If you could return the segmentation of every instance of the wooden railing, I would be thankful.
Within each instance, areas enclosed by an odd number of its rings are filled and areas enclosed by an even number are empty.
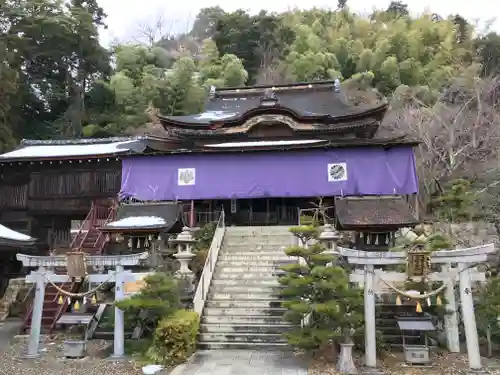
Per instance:
[[[211,245],[209,249],[201,277],[197,286],[193,301],[193,310],[200,315],[203,309],[210,285],[220,249],[222,246],[226,229],[225,224],[225,219],[224,210],[222,210],[219,217]]]
[[[108,235],[100,231],[99,230],[99,234],[94,244],[94,248],[97,248],[96,255],[101,255],[106,245],[109,241],[109,239]],[[117,207],[114,203],[109,210],[108,216],[104,222],[100,223],[99,227],[101,227],[110,222],[114,221],[116,217]]]
[[[93,202],[90,210],[78,231],[71,241],[70,246],[71,249],[81,247],[92,225],[92,222],[94,217],[94,213],[95,205],[94,206]]]
[[[192,225],[196,227],[201,227],[206,224],[212,223],[217,221],[220,216],[220,211],[216,210],[218,211],[198,212],[195,211],[194,216],[194,222]],[[191,217],[191,213],[185,209],[182,214],[183,216],[182,218],[185,225],[191,226]]]

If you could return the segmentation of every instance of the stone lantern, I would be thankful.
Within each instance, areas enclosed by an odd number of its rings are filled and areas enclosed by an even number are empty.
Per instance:
[[[180,269],[174,275],[180,280],[183,293],[182,299],[188,301],[194,292],[194,281],[195,275],[189,268],[189,264],[191,260],[195,255],[191,250],[193,245],[198,241],[193,238],[191,229],[185,226],[180,234],[179,233],[175,239],[171,239],[169,242],[177,245],[177,253],[172,255],[180,262]]]
[[[341,238],[341,236],[339,232],[330,224],[323,225],[323,229],[318,239],[321,242],[326,244],[328,250],[331,250],[336,251],[337,245]]]

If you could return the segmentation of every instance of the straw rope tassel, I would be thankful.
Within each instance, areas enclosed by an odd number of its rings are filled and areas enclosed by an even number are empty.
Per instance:
[[[399,294],[396,298],[396,304],[397,306],[401,306],[402,304],[402,302],[400,297]]]
[[[422,309],[421,303],[418,301],[416,305],[416,312],[418,313],[422,313],[423,310]]]

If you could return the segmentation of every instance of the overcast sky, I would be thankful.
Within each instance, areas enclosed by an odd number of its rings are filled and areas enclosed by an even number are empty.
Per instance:
[[[108,15],[107,23],[109,28],[101,33],[101,41],[106,46],[113,40],[127,41],[133,37],[139,23],[152,23],[158,14],[162,15],[176,32],[186,31],[201,8],[218,5],[227,11],[233,11],[240,7],[256,13],[262,9],[273,11],[282,11],[290,8],[333,7],[337,4],[336,0],[327,1],[323,0],[255,0],[241,2],[233,0],[189,0],[183,1],[161,0],[100,0],[99,3]],[[473,1],[461,0],[441,0],[437,1],[423,0],[406,0],[412,13],[421,13],[427,9],[444,16],[458,13],[473,22],[477,20],[481,21],[482,25],[500,15],[500,6],[495,6],[493,0],[477,0]],[[367,13],[374,8],[385,9],[391,0],[348,0],[347,3],[350,8],[358,12]],[[500,31],[500,21],[495,21],[493,27],[496,31]]]

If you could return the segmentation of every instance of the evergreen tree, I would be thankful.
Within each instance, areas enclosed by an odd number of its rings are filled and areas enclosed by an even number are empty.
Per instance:
[[[324,254],[325,249],[321,244],[317,243],[306,247],[307,242],[318,237],[318,229],[312,226],[301,226],[292,228],[292,232],[300,241],[302,246],[292,246],[285,250],[287,255],[301,258],[302,262],[282,267],[287,274],[279,279],[284,288],[281,295],[286,299],[283,305],[288,310],[284,317],[290,322],[300,327],[286,335],[291,345],[307,349],[316,349],[331,341],[346,340],[350,343],[353,331],[362,327],[363,317],[362,313],[363,299],[362,289],[350,285],[348,271],[341,266],[335,256]]]

